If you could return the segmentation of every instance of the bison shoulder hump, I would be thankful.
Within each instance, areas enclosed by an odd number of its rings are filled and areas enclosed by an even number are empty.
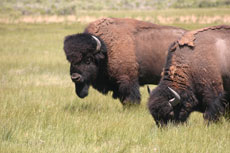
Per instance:
[[[85,32],[89,33],[96,34],[100,31],[104,31],[101,29],[106,28],[106,29],[109,27],[107,26],[114,23],[114,19],[112,18],[102,18],[100,19],[90,23],[87,27],[86,26]]]
[[[184,46],[186,45],[190,47],[195,47],[194,42],[195,38],[196,40],[196,35],[201,32],[204,32],[210,30],[226,29],[230,29],[230,26],[228,25],[218,25],[220,26],[216,26],[208,27],[192,31],[186,32],[178,41],[179,46]]]

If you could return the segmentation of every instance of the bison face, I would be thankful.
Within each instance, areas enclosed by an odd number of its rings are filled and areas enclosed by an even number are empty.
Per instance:
[[[183,106],[181,104],[181,99],[178,93],[174,90],[173,89],[166,86],[166,87],[159,86],[151,93],[150,98],[148,104],[149,110],[153,117],[155,121],[158,126],[163,126],[170,122],[179,123],[179,122],[183,122],[186,120],[187,116],[187,114],[184,114],[182,110],[183,110]]]
[[[73,35],[67,36],[64,42],[64,49],[67,59],[70,63],[71,64],[70,69],[70,73],[72,81],[75,83],[75,90],[77,95],[81,98],[83,98],[87,96],[89,87],[92,83],[97,78],[99,69],[99,64],[102,59],[104,59],[104,56],[100,50],[101,45],[99,39],[89,34],[75,34],[77,35]]]
[[[163,126],[167,124],[168,122],[173,120],[174,116],[174,112],[172,107],[169,103],[169,99],[163,96],[157,96],[157,98],[153,92],[149,100],[148,106],[149,104],[149,110],[153,117],[155,121],[158,126]]]
[[[79,63],[71,63],[70,72],[71,78],[72,80],[75,84],[75,91],[77,95],[81,98],[83,98],[87,96],[88,94],[89,85],[96,79],[98,72],[98,68],[96,64],[94,63],[93,58],[94,57],[86,57]]]

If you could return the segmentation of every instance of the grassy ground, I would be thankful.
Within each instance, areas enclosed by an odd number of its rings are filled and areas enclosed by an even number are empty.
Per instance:
[[[188,124],[176,126],[169,125],[166,129],[158,129],[147,109],[146,104],[148,96],[146,88],[141,88],[142,100],[140,107],[128,109],[124,109],[118,100],[113,100],[111,95],[104,96],[91,88],[89,96],[83,100],[78,98],[74,92],[74,86],[69,77],[69,65],[65,59],[63,49],[63,39],[65,35],[74,33],[81,32],[86,25],[80,23],[62,24],[21,24],[0,24],[0,103],[1,107],[0,112],[0,153],[70,153],[87,152],[106,153],[111,152],[128,153],[132,152],[141,153],[159,152],[164,153],[168,152],[189,153],[199,152],[206,153],[228,153],[230,149],[230,122],[223,119],[220,123],[207,126],[204,122],[201,114],[195,112],[190,118]],[[170,25],[178,25],[185,28],[192,29],[213,25],[218,23],[202,24],[178,24],[174,23]],[[146,14],[147,17],[152,14]]]

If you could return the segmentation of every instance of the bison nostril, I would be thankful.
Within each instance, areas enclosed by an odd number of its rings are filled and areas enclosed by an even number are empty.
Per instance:
[[[73,73],[71,76],[72,79],[78,81],[82,80],[81,79],[81,75],[77,73]]]

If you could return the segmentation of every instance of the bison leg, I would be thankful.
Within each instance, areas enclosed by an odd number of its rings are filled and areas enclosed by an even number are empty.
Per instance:
[[[222,99],[222,103],[223,103],[225,108],[224,117],[229,120],[230,120],[230,92],[229,91],[225,93]]]
[[[228,76],[224,76],[223,78],[223,82],[225,93],[223,98],[222,99],[224,100],[222,100],[225,106],[225,117],[228,119],[230,119],[230,77]]]
[[[204,119],[212,122],[213,121],[218,121],[220,116],[224,114],[225,108],[223,102],[223,95],[221,95],[216,98],[214,98],[214,101],[209,102],[204,113]]]
[[[126,81],[124,81],[119,83],[119,98],[120,100],[123,105],[127,105],[140,104],[141,97],[140,94],[139,87],[139,83],[136,81],[132,82]]]

